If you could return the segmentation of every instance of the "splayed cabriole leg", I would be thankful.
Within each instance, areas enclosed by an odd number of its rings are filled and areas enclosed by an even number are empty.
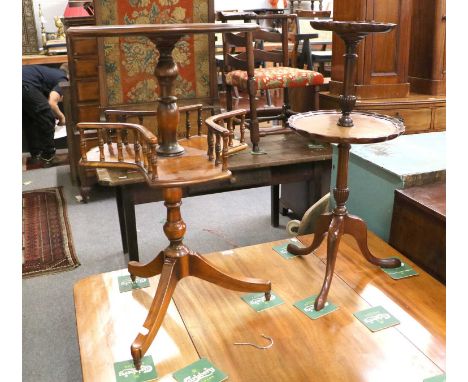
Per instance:
[[[146,277],[146,278],[155,276],[161,274],[164,262],[164,255],[161,251],[153,260],[146,264],[142,264],[138,262],[134,261],[130,261],[128,265],[128,270],[131,276],[132,281],[135,281],[136,276],[141,277]]]
[[[364,257],[371,263],[380,267],[387,268],[395,268],[401,266],[401,261],[396,258],[387,258],[383,259],[373,256],[368,248],[367,239],[367,226],[365,222],[360,218],[356,216],[351,215],[347,215],[345,219],[344,226],[345,233],[352,235],[355,239]]]
[[[143,327],[131,346],[131,352],[136,369],[140,368],[142,359],[155,337],[162,323],[178,281],[187,276],[193,276],[228,289],[245,292],[264,292],[267,300],[270,300],[271,282],[252,278],[235,278],[223,272],[212,265],[199,254],[188,249],[182,242],[186,230],[186,226],[181,216],[180,210],[182,194],[182,188],[164,188],[163,194],[167,211],[167,220],[164,226],[164,231],[170,242],[169,246],[148,264],[144,265],[134,262],[129,263],[128,270],[132,276],[149,277],[161,274],[156,293]]]
[[[271,282],[253,278],[241,277],[243,278],[235,278],[223,272],[212,265],[199,254],[191,252],[189,257],[190,261],[190,275],[223,287],[227,289],[243,292],[264,292],[268,302],[270,298]]]
[[[139,370],[141,366],[141,360],[150,346],[162,323],[177,283],[179,280],[177,267],[178,263],[176,258],[166,258],[163,265],[161,275],[156,293],[145,321],[143,327],[131,346],[131,352],[135,367]]]
[[[301,248],[293,244],[289,244],[287,247],[287,251],[295,255],[307,255],[311,253],[319,247],[326,235],[328,231],[333,217],[333,213],[325,213],[318,217],[315,229],[314,237],[312,242],[310,246],[303,248]]]
[[[344,216],[337,216],[339,215],[333,217],[330,227],[328,231],[327,244],[327,256],[326,273],[324,281],[320,293],[317,298],[314,305],[315,310],[319,311],[324,307],[332,281],[336,260],[339,245],[344,229]]]

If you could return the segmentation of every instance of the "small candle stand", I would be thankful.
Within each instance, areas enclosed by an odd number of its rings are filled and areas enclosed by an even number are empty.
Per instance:
[[[385,268],[395,268],[401,266],[400,260],[396,258],[377,258],[370,252],[367,242],[367,225],[361,218],[349,214],[346,207],[346,202],[349,196],[348,177],[349,152],[352,144],[377,143],[395,138],[404,132],[404,126],[401,120],[378,114],[365,112],[352,112],[356,101],[353,81],[355,73],[357,54],[357,45],[370,33],[388,32],[394,28],[396,24],[374,22],[312,21],[311,25],[318,30],[330,30],[336,33],[344,42],[346,47],[345,54],[343,93],[340,97],[339,103],[341,111],[314,111],[295,115],[289,118],[289,126],[303,136],[325,142],[338,144],[338,158],[336,186],[333,190],[333,195],[337,206],[329,213],[322,214],[317,220],[314,237],[311,245],[305,248],[300,248],[292,244],[288,245],[288,251],[296,255],[308,255],[318,248],[327,235],[327,261],[325,278],[320,293],[316,299],[314,308],[319,312],[325,305],[332,280],[340,241],[343,234],[350,234],[355,238],[360,249],[367,261],[377,266]]]

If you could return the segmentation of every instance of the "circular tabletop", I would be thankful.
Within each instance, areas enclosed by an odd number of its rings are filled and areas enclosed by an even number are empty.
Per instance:
[[[381,142],[395,138],[404,132],[404,125],[401,120],[384,115],[366,112],[352,112],[351,117],[354,123],[354,127],[343,127],[336,124],[341,115],[340,111],[322,110],[298,114],[294,115],[289,118],[289,126],[300,134],[318,140],[331,143],[349,143],[360,144]]]

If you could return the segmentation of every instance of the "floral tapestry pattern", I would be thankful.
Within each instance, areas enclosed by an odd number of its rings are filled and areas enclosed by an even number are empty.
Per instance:
[[[149,102],[155,101],[158,96],[158,87],[154,72],[159,56],[150,40],[144,37],[134,37],[130,38],[104,38],[104,54],[108,105]],[[208,22],[208,6],[209,0],[196,1],[190,0],[99,0],[96,8],[97,24],[102,25],[185,23],[198,22]],[[184,98],[198,98],[209,97],[210,93],[209,80],[209,72],[208,37],[203,35],[187,36],[178,42],[173,52],[173,56],[179,68],[179,74],[175,82],[175,92],[177,97]]]

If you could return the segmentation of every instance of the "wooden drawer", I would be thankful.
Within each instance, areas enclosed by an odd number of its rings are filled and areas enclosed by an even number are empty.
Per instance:
[[[97,105],[91,105],[89,106],[79,106],[78,109],[78,122],[98,122],[100,113],[99,110],[99,106]]]
[[[96,101],[99,99],[99,90],[97,79],[92,81],[76,81],[77,97],[77,102]]]
[[[98,71],[97,66],[98,66],[98,62],[97,58],[92,58],[88,59],[76,59],[74,60],[75,68],[75,77],[78,78],[84,78],[95,77],[98,75]]]
[[[444,107],[440,108],[436,108],[434,112],[434,122],[433,129],[439,131],[445,131],[446,129],[446,109],[447,108]]]
[[[383,109],[371,110],[374,112],[388,115],[399,118],[402,118],[406,129],[405,133],[411,133],[416,132],[429,131],[431,127],[431,108],[410,109],[402,108],[400,109]]]
[[[86,55],[97,55],[97,39],[95,38],[77,38],[72,40],[72,48],[73,56]]]

